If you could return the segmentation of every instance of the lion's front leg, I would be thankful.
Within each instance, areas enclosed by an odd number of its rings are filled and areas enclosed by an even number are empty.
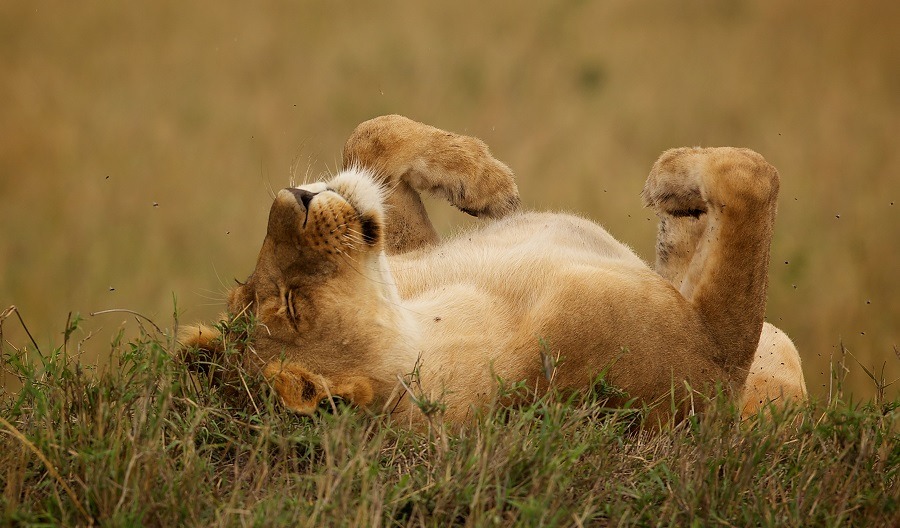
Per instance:
[[[743,383],[758,344],[763,322],[767,288],[769,248],[773,230],[779,181],[777,171],[758,154],[747,149],[725,148],[683,148],[666,151],[653,166],[643,192],[645,203],[654,208],[661,219],[659,236],[657,266],[663,276],[673,282],[696,310],[719,346],[714,356],[738,386]]]
[[[359,166],[372,170],[387,188],[386,250],[390,254],[401,253],[437,243],[438,237],[429,219],[419,196],[420,192],[428,192],[446,199],[460,210],[477,217],[499,218],[518,209],[520,202],[512,171],[504,164],[493,157],[485,144],[476,138],[451,133],[396,115],[377,117],[360,124],[346,142],[343,153],[343,167]]]

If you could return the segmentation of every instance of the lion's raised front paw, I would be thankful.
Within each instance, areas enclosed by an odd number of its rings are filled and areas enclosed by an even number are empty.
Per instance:
[[[518,210],[520,206],[520,199],[512,170],[503,163],[493,157],[485,147],[475,151],[471,161],[473,171],[468,181],[462,180],[460,187],[460,192],[448,195],[449,201],[460,210],[472,216],[486,218],[500,218]]]
[[[383,181],[387,189],[394,190],[401,180],[418,192],[425,192],[445,199],[460,210],[477,217],[499,218],[518,209],[520,201],[513,173],[505,164],[494,158],[486,144],[477,138],[449,132],[396,115],[389,115],[375,118],[360,124],[346,141],[343,155],[345,167],[357,165],[372,169],[376,177]]]

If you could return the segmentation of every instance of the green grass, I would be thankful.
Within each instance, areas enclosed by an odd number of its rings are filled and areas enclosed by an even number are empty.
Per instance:
[[[17,394],[4,394],[0,426],[1,524],[201,526],[283,525],[390,526],[564,526],[579,525],[890,526],[900,520],[900,401],[845,402],[838,377],[831,401],[749,424],[735,422],[733,409],[723,403],[681,425],[654,432],[634,428],[630,413],[608,412],[597,399],[576,402],[547,397],[521,408],[491,408],[471,426],[455,431],[436,425],[412,432],[384,418],[348,408],[312,419],[286,413],[261,380],[242,372],[237,399],[209,385],[205,376],[192,376],[173,355],[173,334],[144,324],[137,340],[112,340],[110,367],[100,374],[86,369],[78,362],[79,344],[72,339],[52,351],[4,345],[4,365],[24,386]],[[71,319],[68,336],[78,335],[77,318]]]

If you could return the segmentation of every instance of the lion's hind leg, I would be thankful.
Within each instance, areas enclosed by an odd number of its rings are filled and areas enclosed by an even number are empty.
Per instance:
[[[386,249],[389,254],[401,253],[437,243],[438,237],[427,215],[418,193],[425,192],[442,197],[464,212],[478,217],[499,218],[518,209],[520,202],[512,171],[504,164],[493,157],[485,144],[477,138],[451,133],[396,115],[376,117],[359,125],[346,142],[343,153],[343,167],[360,166],[371,170],[387,189]]]
[[[718,346],[713,358],[726,370],[735,386],[743,384],[761,334],[766,300],[769,247],[773,229],[779,180],[777,171],[758,154],[750,150],[731,148],[683,148],[666,151],[657,161],[652,169],[642,194],[646,204],[654,208],[661,219],[658,264],[661,273],[678,286],[684,297],[690,301]]]
[[[771,403],[778,407],[784,407],[792,404],[796,405],[805,403],[807,399],[807,391],[799,353],[790,338],[782,331],[769,323],[765,323],[756,353],[748,375],[740,401],[741,416],[744,420],[754,415]]]

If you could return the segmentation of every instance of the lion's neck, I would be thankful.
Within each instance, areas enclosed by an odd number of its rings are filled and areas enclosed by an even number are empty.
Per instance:
[[[398,379],[413,372],[421,356],[424,341],[421,326],[415,315],[401,300],[395,280],[388,265],[386,256],[382,253],[369,265],[369,270],[372,274],[371,280],[377,289],[378,301],[377,316],[373,329],[376,333],[381,364],[373,369],[373,374],[382,391],[391,392],[399,383]]]

